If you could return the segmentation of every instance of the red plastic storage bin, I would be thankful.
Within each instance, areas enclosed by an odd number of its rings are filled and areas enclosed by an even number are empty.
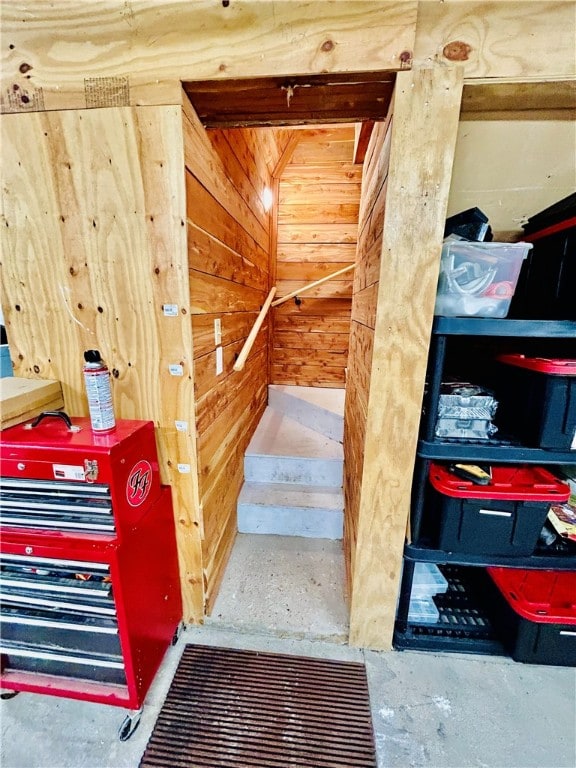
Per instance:
[[[570,496],[570,488],[543,468],[531,466],[493,466],[491,484],[483,486],[477,485],[450,472],[447,466],[431,463],[429,476],[431,487],[431,507],[439,519],[439,546],[442,550],[475,554],[506,556],[528,556],[532,554],[552,503],[564,503]]]
[[[576,572],[529,570],[491,567],[487,570],[498,590],[496,605],[496,614],[505,644],[515,660],[530,663],[576,666]]]
[[[499,404],[497,421],[501,430],[517,437],[527,445],[546,449],[569,450],[576,447],[576,359],[552,359],[528,357],[518,354],[506,354],[497,356],[498,361],[506,367],[501,369],[497,395]]]

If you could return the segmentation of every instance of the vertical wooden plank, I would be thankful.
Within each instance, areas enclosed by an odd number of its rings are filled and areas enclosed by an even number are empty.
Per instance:
[[[84,348],[99,348],[112,371],[114,406],[117,418],[148,419],[155,423],[163,481],[172,485],[185,620],[201,621],[203,614],[203,589],[194,429],[192,332],[187,267],[183,137],[180,106],[165,107],[117,108],[2,116],[1,122],[3,154],[2,222],[2,300],[17,376],[54,378],[62,381],[66,408],[72,416],[87,414],[81,370]],[[171,375],[171,365],[181,366],[182,375]],[[175,312],[162,311],[167,304],[177,308]]]
[[[355,645],[385,650],[391,646],[416,447],[444,224],[458,124],[462,87],[462,71],[445,68],[399,73],[396,85],[391,151],[369,400],[357,540],[351,599],[350,642]]]

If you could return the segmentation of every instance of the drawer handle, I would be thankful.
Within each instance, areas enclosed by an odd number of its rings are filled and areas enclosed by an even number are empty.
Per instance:
[[[511,512],[492,510],[480,509],[478,514],[493,516],[506,517],[511,518],[512,514]]]
[[[576,631],[573,631],[561,630],[559,634],[565,636],[567,636],[576,637]]]

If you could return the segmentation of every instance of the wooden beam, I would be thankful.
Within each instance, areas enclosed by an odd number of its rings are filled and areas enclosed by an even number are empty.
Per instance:
[[[353,160],[353,164],[362,164],[365,158],[366,152],[374,126],[374,121],[364,121],[355,125],[355,138]]]
[[[543,0],[520,2],[516,0],[500,0],[493,2],[478,0],[444,0],[440,2],[421,0],[418,5],[418,17],[413,64],[416,68],[450,64],[463,67],[465,79],[477,78],[530,79],[559,79],[576,76],[576,16],[574,2]]]
[[[537,83],[529,81],[524,81],[505,83],[494,83],[488,80],[475,80],[465,85],[463,93],[461,120],[574,120],[576,116],[576,78],[558,81]]]
[[[391,647],[408,514],[429,342],[432,324],[444,224],[459,117],[463,74],[461,68],[440,68],[400,73],[397,77],[387,195],[367,419],[356,553],[352,577],[350,644],[384,650]]]
[[[272,174],[273,178],[278,180],[282,175],[286,167],[289,163],[296,147],[300,140],[301,136],[301,131],[293,131],[290,136],[277,162]],[[278,197],[274,197],[274,204],[276,208],[276,221],[277,219],[277,213]],[[279,186],[276,184],[276,192],[279,193]]]
[[[10,0],[2,3],[2,110],[8,112],[169,103],[180,103],[180,81],[246,78],[327,73],[398,70],[405,66],[405,52],[413,51],[417,0],[339,0],[328,4],[320,0],[232,0],[229,4],[213,0],[131,0],[84,0],[80,4],[63,0],[47,3],[37,0]]]

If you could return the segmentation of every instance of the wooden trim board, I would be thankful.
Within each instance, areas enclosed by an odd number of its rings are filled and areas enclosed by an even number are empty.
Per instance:
[[[358,646],[386,650],[391,648],[407,521],[409,513],[412,477],[439,267],[439,262],[460,108],[463,74],[460,68],[400,72],[396,85],[390,161],[368,408],[356,552],[352,576],[350,643]]]

